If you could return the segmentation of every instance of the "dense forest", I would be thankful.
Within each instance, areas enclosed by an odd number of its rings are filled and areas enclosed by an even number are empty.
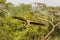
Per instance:
[[[56,6],[58,7],[47,6],[46,4],[42,3],[36,3],[38,2],[34,3],[35,6],[30,5],[32,4],[25,4],[21,3],[21,4],[15,6],[11,3],[10,2],[6,2],[6,0],[0,0],[0,40],[60,40],[60,7]]]

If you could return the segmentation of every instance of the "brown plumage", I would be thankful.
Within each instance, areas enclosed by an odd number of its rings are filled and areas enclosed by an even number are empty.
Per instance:
[[[13,18],[26,22],[26,25],[32,24],[36,25],[40,25],[44,26],[46,24],[42,23],[41,23],[33,21],[27,20],[21,17],[18,17],[14,16]]]

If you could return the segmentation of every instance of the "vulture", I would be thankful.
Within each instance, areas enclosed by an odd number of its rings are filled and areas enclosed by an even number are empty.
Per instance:
[[[26,25],[32,24],[36,25],[40,25],[44,26],[46,24],[42,23],[41,23],[33,21],[27,20],[21,17],[19,17],[13,16],[14,19],[16,19],[26,22]]]

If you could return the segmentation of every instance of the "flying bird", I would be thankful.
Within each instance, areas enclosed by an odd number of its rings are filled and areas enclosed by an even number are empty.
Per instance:
[[[14,19],[16,19],[26,22],[26,25],[32,24],[36,25],[40,25],[44,26],[46,24],[42,23],[41,23],[33,21],[27,20],[21,17],[19,17],[13,16]]]

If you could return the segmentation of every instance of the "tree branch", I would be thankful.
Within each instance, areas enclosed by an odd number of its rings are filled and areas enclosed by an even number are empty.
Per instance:
[[[48,13],[47,15],[51,20],[53,23],[53,15],[50,16]]]
[[[58,26],[60,23],[59,21],[55,26]]]
[[[53,27],[49,33],[45,36],[44,40],[46,40],[53,31],[55,30],[56,26],[58,26],[60,23],[59,21],[56,25],[52,25]]]
[[[53,26],[53,27],[49,33],[45,36],[44,40],[46,40],[49,36],[50,35],[51,35],[53,31],[54,31],[56,26]]]

